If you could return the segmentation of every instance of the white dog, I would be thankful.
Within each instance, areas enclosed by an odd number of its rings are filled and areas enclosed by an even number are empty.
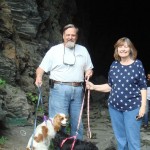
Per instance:
[[[60,130],[61,128],[61,126],[66,126],[67,122],[67,117],[63,114],[59,113],[61,114],[57,114],[53,119],[49,119],[45,121],[37,126],[34,132],[34,135],[31,136],[27,145],[26,150],[48,150],[49,148],[51,139],[55,137],[56,132]]]

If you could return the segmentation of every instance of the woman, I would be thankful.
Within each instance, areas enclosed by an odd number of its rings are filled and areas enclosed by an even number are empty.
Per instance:
[[[147,88],[145,72],[141,61],[137,59],[137,51],[130,39],[124,37],[122,38],[121,38],[115,43],[114,48],[115,48],[114,55],[115,61],[111,64],[110,69],[108,75],[108,83],[99,85],[95,85],[92,83],[88,81],[86,81],[86,85],[87,89],[103,92],[110,92],[108,100],[108,106],[112,124],[112,126],[115,136],[117,143],[118,150],[140,150],[140,128],[142,123],[142,119],[140,119],[144,116],[146,107],[146,96]]]

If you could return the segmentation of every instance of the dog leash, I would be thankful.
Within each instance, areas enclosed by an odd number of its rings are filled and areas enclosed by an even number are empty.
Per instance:
[[[87,112],[88,124],[87,137],[90,138],[91,138],[91,134],[90,123],[89,119],[90,117],[90,111],[88,110],[90,110],[89,106],[90,100],[90,90],[88,90],[87,103]]]
[[[76,135],[70,137],[63,140],[61,144],[61,148],[65,142],[70,139],[74,139],[72,145],[71,150],[73,150],[77,137],[80,123],[81,118],[83,110],[84,103],[85,99],[85,94],[84,95],[81,107],[79,118],[78,124],[77,128]],[[85,89],[85,93],[86,93],[86,87]]]
[[[76,140],[78,133],[80,122],[82,114],[84,103],[85,97],[85,93],[84,95],[81,107],[79,118],[78,124],[77,128],[76,135],[72,136],[68,138],[66,138],[62,141],[61,146],[62,147],[65,142],[70,139],[74,139],[72,145],[71,150],[73,150]],[[85,91],[86,93],[86,89],[85,87]]]
[[[72,144],[71,150],[73,150],[73,149],[75,142],[76,136],[72,136],[67,138],[66,138],[62,141],[61,146],[62,147],[65,142],[70,139],[74,139],[73,143]]]
[[[76,140],[78,133],[80,123],[82,115],[84,104],[86,92],[87,88],[85,88],[85,90],[82,103],[80,112],[78,124],[76,134],[77,135],[73,136],[67,138],[62,141],[61,146],[62,147],[65,142],[70,139],[74,139],[72,145],[71,150],[73,150]],[[87,112],[88,118],[88,130],[87,135],[90,139],[91,137],[91,132],[89,122],[89,104],[90,94],[90,90],[88,90],[88,99],[87,104],[88,102],[87,108],[88,108]],[[90,78],[86,79],[89,80],[89,79]]]
[[[33,149],[33,139],[35,134],[35,130],[37,125],[37,113],[40,102],[42,106],[42,108],[44,111],[43,106],[42,93],[41,86],[38,86],[38,91],[39,93],[38,100],[36,108],[35,115],[34,128],[33,132],[32,137],[31,145],[30,146],[31,150]],[[45,121],[46,117],[44,114],[44,119]]]
[[[87,111],[88,125],[88,129],[87,134],[88,138],[91,138],[91,132],[90,127],[89,114],[89,105],[90,101],[89,103],[90,99],[90,90],[88,90],[87,103]],[[77,125],[76,137],[78,133],[77,131],[79,130],[79,127],[82,115],[83,109],[85,98],[86,93],[87,89],[85,86],[85,90],[82,104],[80,113],[79,118],[78,127]],[[89,76],[87,79],[88,82],[89,78]]]

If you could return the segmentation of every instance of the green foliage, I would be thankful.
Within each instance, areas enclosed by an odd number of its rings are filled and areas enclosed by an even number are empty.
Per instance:
[[[52,139],[50,145],[49,150],[54,150],[54,146],[53,141]]]
[[[6,137],[2,136],[0,136],[0,145],[4,145],[8,139]]]
[[[6,118],[6,124],[8,124],[10,126],[23,126],[27,124],[27,118]]]
[[[33,93],[29,92],[27,94],[27,98],[31,103],[32,104],[36,104],[38,100],[38,96]]]
[[[0,87],[4,87],[6,85],[6,81],[0,78]]]
[[[38,107],[38,110],[37,111],[42,114],[44,113],[43,107]]]
[[[69,120],[68,123],[66,127],[66,133],[69,134],[70,134],[71,130]]]

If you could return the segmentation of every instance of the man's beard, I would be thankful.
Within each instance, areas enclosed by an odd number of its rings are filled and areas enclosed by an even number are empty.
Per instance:
[[[64,45],[68,48],[71,49],[73,49],[75,45],[75,42],[69,41]]]

